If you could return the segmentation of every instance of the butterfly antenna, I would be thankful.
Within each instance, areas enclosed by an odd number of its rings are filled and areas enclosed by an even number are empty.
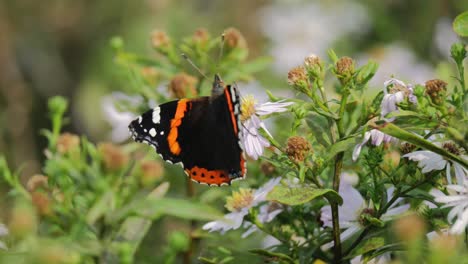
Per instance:
[[[201,71],[199,67],[197,67],[193,61],[184,53],[181,54],[181,55],[193,68],[197,70],[199,74],[203,76],[204,78],[208,79],[208,77]]]
[[[225,35],[223,31],[223,34],[221,36],[221,42],[220,46],[221,44],[220,50],[217,61],[216,67],[219,68],[219,65],[221,61],[221,59],[223,55],[224,46],[225,42]]]

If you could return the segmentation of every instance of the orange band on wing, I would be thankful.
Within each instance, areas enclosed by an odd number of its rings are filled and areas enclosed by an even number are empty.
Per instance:
[[[228,104],[229,111],[231,116],[231,119],[234,129],[236,136],[238,133],[237,122],[234,113],[234,111],[232,103],[230,93],[229,95],[228,89],[226,89],[224,90],[225,94]]]
[[[173,119],[171,119],[170,127],[170,131],[167,138],[169,148],[171,153],[175,155],[179,155],[181,151],[180,145],[177,141],[178,137],[178,126],[180,126],[182,122],[182,118],[184,117],[185,113],[187,110],[187,99],[182,99],[178,101],[178,102],[175,114]]]
[[[211,185],[215,184],[213,185],[229,184],[232,180],[229,176],[227,172],[222,170],[209,170],[195,166],[196,167],[194,167],[190,169],[185,169],[186,172],[190,178],[200,183],[205,183]]]

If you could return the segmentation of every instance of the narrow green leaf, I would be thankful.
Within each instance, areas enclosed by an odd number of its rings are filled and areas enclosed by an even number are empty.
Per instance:
[[[355,144],[356,144],[356,140],[353,138],[348,138],[337,142],[331,146],[328,150],[326,154],[326,159],[331,159],[336,156],[339,152],[343,152],[347,150],[352,149]]]
[[[249,252],[262,256],[271,257],[277,258],[287,262],[288,263],[294,263],[294,260],[290,257],[287,255],[281,253],[273,252],[262,249],[251,249],[253,250],[249,250]]]
[[[114,194],[112,190],[108,190],[110,191],[105,192],[94,204],[90,209],[86,216],[86,222],[90,225],[92,225],[100,218],[115,207],[115,199]]]
[[[306,203],[314,199],[325,197],[329,200],[331,200],[342,204],[343,201],[341,197],[338,193],[331,189],[318,189],[311,186],[304,186],[292,187],[281,185],[277,185],[267,196],[268,200],[292,206]]]
[[[435,145],[423,138],[414,134],[404,130],[397,126],[391,123],[387,123],[380,126],[374,124],[373,127],[387,134],[397,138],[408,142],[420,147],[436,153],[445,157],[462,165],[468,169],[468,162],[457,156],[447,151],[446,150]]]
[[[381,248],[385,243],[385,239],[382,237],[371,237],[373,238],[366,239],[362,245],[354,249],[350,255],[353,257],[357,256],[362,255],[373,250]]]
[[[456,17],[453,23],[453,30],[460,36],[464,37],[468,37],[468,11],[466,11]]]

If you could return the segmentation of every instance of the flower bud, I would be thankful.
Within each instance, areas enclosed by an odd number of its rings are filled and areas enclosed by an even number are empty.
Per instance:
[[[310,144],[305,138],[298,136],[291,136],[287,141],[287,146],[285,151],[289,158],[297,162],[303,162],[305,158],[308,153],[311,149],[311,145]]]
[[[338,78],[343,85],[347,84],[352,77],[355,72],[355,63],[353,59],[345,56],[346,57],[342,57],[337,61],[335,69],[336,73],[338,76]]]
[[[461,43],[454,43],[451,47],[450,53],[451,51],[451,56],[455,61],[458,64],[462,64],[463,60],[466,58],[467,52],[465,45],[464,45]]]
[[[129,158],[127,154],[123,152],[121,148],[111,143],[102,143],[98,144],[98,150],[103,160],[103,163],[106,169],[110,171],[115,171],[120,169],[127,165],[128,163]]]
[[[76,135],[69,133],[64,133],[59,136],[59,137],[57,141],[57,151],[62,154],[70,153],[71,152],[79,147],[80,142],[80,138]]]
[[[433,79],[435,80],[430,80],[425,83],[426,91],[425,89],[426,95],[428,95],[433,103],[437,105],[441,105],[444,102],[446,94],[447,88],[446,90],[447,83],[443,81],[438,79]]]
[[[413,152],[417,147],[417,146],[407,142],[405,142],[400,145],[400,151],[402,155],[407,154]]]
[[[247,49],[247,43],[244,37],[238,29],[232,27],[227,29],[224,32],[224,39],[225,43],[228,48],[232,49],[236,48]]]
[[[35,206],[39,215],[44,216],[51,215],[52,213],[51,205],[51,201],[49,197],[46,193],[40,191],[36,191],[31,194],[31,196],[33,205]]]
[[[390,151],[386,153],[385,153],[383,157],[382,168],[388,171],[389,171],[396,168],[399,164],[401,156],[399,152],[397,151]]]
[[[306,69],[302,66],[299,66],[292,69],[288,72],[288,83],[294,87],[297,90],[304,93],[308,93],[308,86],[307,82],[308,82]]]
[[[413,214],[401,218],[396,221],[394,225],[394,229],[396,234],[400,240],[408,242],[415,241],[423,238],[426,233],[426,224],[424,220],[419,215]]]
[[[36,191],[34,190],[40,189],[47,190],[48,188],[48,177],[43,175],[37,174],[29,178],[29,179],[26,184],[27,190],[31,192]]]
[[[18,202],[12,210],[10,217],[9,229],[12,235],[20,239],[30,234],[34,233],[37,229],[37,217],[34,209],[29,203],[23,202]]]
[[[317,78],[321,79],[323,76],[323,71],[324,67],[323,63],[320,58],[316,55],[312,54],[305,58],[304,63],[306,69],[309,75],[312,79],[317,79]]]
[[[198,28],[194,33],[192,37],[192,41],[195,43],[201,44],[205,44],[207,43],[209,39],[209,35],[208,31],[204,28]]]
[[[147,161],[142,161],[140,166],[141,172],[140,183],[144,186],[149,186],[154,184],[163,175],[164,169],[160,162],[155,161],[151,160],[145,160]]]
[[[168,87],[169,91],[173,97],[181,99],[181,98],[192,97],[196,97],[197,93],[196,86],[198,82],[197,78],[192,76],[185,73],[180,73],[176,75],[175,75],[170,82]]]
[[[153,67],[145,67],[141,69],[141,74],[144,79],[145,80],[150,84],[154,85],[156,84],[158,80],[159,74],[158,70],[157,70]]]
[[[270,176],[274,174],[276,170],[275,166],[271,163],[267,161],[263,161],[261,164],[261,170],[265,175]]]
[[[169,37],[166,33],[166,32],[159,30],[154,30],[151,34],[151,44],[153,48],[158,49],[164,49],[168,47],[170,45],[171,41]]]
[[[48,103],[49,111],[51,112],[52,116],[56,116],[56,115],[60,116],[63,115],[66,110],[68,106],[68,104],[67,100],[63,97],[59,96],[55,96],[50,99],[49,99]]]

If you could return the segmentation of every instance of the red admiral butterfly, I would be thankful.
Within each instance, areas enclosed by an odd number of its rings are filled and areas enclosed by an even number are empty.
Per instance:
[[[165,103],[144,113],[130,123],[129,129],[135,141],[146,143],[154,147],[159,155],[167,162],[182,165],[186,174],[194,181],[211,185],[230,184],[232,180],[244,177],[246,173],[245,158],[240,140],[242,136],[240,126],[240,99],[236,85],[224,86],[220,77],[215,75],[213,84],[212,95],[193,99],[182,99]]]

